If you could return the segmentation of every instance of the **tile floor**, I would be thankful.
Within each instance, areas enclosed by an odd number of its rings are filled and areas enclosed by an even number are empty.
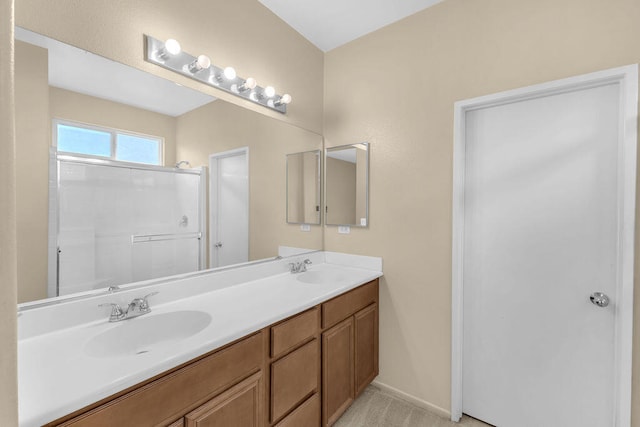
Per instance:
[[[464,416],[460,423],[454,423],[448,420],[387,393],[383,391],[374,385],[370,385],[334,425],[334,427],[490,427],[489,425],[477,420]]]

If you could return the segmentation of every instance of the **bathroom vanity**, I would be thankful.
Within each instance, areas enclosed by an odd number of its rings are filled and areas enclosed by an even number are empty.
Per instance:
[[[116,425],[225,426],[261,426],[296,427],[332,425],[378,373],[378,279],[381,275],[381,261],[379,270],[344,265],[353,260],[370,258],[320,252],[310,255],[314,263],[306,273],[294,274],[286,272],[250,280],[270,270],[286,268],[286,260],[248,268],[245,283],[239,280],[240,271],[227,272],[228,277],[219,279],[237,283],[181,300],[153,306],[154,312],[136,319],[110,324],[105,319],[88,324],[34,336],[22,341],[21,352],[21,425],[110,426]],[[127,347],[114,351],[105,346],[102,355],[92,343],[115,328],[131,326],[145,319],[162,319],[175,313],[186,319],[185,327],[200,322],[194,312],[207,312],[212,318],[199,332],[165,346]],[[73,357],[75,362],[58,368],[68,372],[47,369],[35,363],[53,359],[32,354],[34,350],[53,351],[52,333],[63,358]],[[39,400],[46,394],[39,386],[49,390],[52,402]],[[64,344],[76,342],[75,357]],[[99,384],[109,377],[113,378],[112,384]],[[164,284],[168,294],[172,284]],[[344,264],[333,264],[327,261],[340,261]],[[29,367],[39,372],[26,372]]]

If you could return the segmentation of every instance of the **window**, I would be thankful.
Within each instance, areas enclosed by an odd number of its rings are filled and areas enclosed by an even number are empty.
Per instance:
[[[54,120],[55,143],[59,152],[78,154],[115,160],[156,165],[163,165],[163,138],[139,134],[114,129]]]

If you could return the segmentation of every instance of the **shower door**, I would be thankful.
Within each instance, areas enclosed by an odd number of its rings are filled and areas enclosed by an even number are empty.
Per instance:
[[[110,161],[94,161],[68,156],[58,156],[57,165],[58,172],[56,209],[50,210],[55,214],[57,233],[50,237],[56,241],[49,246],[55,251],[52,257],[56,264],[50,268],[50,297],[195,271],[203,268],[204,223],[203,219],[204,199],[204,169],[186,170],[169,168],[140,166]]]

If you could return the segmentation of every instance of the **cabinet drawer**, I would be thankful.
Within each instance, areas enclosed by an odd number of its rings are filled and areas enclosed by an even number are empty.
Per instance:
[[[61,425],[86,426],[106,426],[151,425],[167,424],[199,404],[260,369],[262,363],[263,337],[261,332],[163,377],[68,421]]]
[[[294,348],[305,341],[313,337],[318,332],[319,322],[319,308],[314,308],[287,320],[271,328],[271,356],[275,358]]]
[[[318,390],[319,364],[319,339],[314,340],[294,351],[271,365],[271,396],[270,421],[274,422],[280,418],[310,395]]]
[[[186,427],[257,427],[261,425],[262,385],[262,373],[258,372],[245,380],[229,389],[185,416]]]
[[[320,397],[317,392],[274,427],[319,427],[321,423],[320,404]]]
[[[322,329],[327,328],[343,320],[361,309],[366,307],[372,303],[377,302],[378,296],[378,281],[377,279],[322,304]]]

